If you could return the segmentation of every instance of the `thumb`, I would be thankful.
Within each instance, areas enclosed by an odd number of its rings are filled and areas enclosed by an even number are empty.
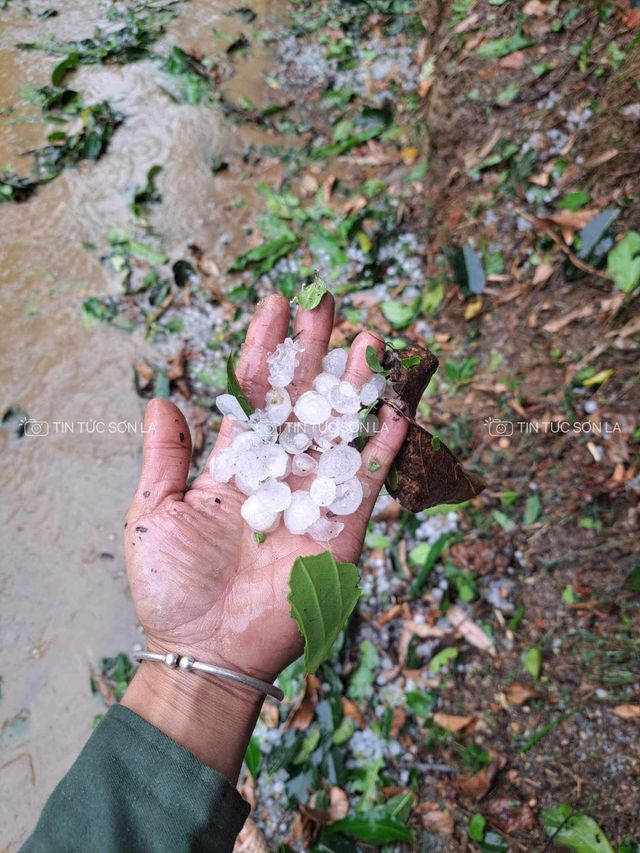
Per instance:
[[[190,465],[192,448],[189,428],[181,411],[172,403],[163,399],[152,399],[145,410],[144,427],[143,462],[138,486],[130,508],[130,514],[134,517],[154,510],[168,497],[173,496],[177,499],[181,499],[185,491]]]

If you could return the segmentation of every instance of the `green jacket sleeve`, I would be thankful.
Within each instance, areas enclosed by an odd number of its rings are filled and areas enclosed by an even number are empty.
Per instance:
[[[231,850],[249,811],[249,806],[221,774],[203,764],[192,754],[133,712],[119,704],[109,709],[69,771],[56,788],[44,808],[34,832],[21,849],[21,853],[173,853],[220,853]]]

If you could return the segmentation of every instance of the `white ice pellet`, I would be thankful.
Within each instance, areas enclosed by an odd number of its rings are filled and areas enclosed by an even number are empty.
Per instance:
[[[365,406],[370,406],[379,399],[385,388],[386,384],[386,380],[383,376],[376,374],[362,387],[360,394],[361,403]]]
[[[267,357],[267,363],[269,367],[269,380],[272,387],[276,388],[284,388],[292,382],[295,370],[299,362],[298,352],[304,351],[304,346],[290,338],[288,338],[276,347],[276,350]]]
[[[336,498],[336,491],[337,487],[334,479],[324,476],[320,476],[315,478],[309,489],[310,496],[314,503],[321,507],[325,507],[331,505]]]
[[[337,537],[341,533],[344,528],[344,523],[329,519],[325,517],[321,517],[308,528],[307,533],[315,540],[319,542],[326,542]]]
[[[323,370],[338,377],[342,377],[346,366],[347,358],[347,351],[343,349],[338,348],[331,351],[323,358],[322,363]]]
[[[274,511],[267,505],[255,494],[249,497],[242,505],[241,510],[241,515],[246,522],[254,531],[265,532],[273,529],[278,522],[280,514]]]
[[[256,493],[256,497],[274,512],[279,512],[287,509],[291,502],[291,491],[288,484],[271,478],[262,484]]]
[[[235,486],[245,495],[249,496],[257,492],[260,486],[260,481],[256,478],[248,478],[239,473],[236,473],[235,478]]]
[[[236,397],[230,394],[221,394],[216,399],[216,406],[223,415],[232,417],[239,421],[247,421],[248,417],[242,408]]]
[[[320,508],[312,500],[308,491],[304,490],[297,490],[292,493],[290,505],[284,512],[284,521],[285,525],[290,532],[294,534],[302,534],[320,517]]]
[[[323,396],[315,391],[309,391],[301,395],[294,407],[294,413],[301,423],[312,425],[322,424],[328,419],[331,414],[331,403]]]
[[[355,413],[359,411],[360,407],[360,394],[353,384],[342,380],[338,385],[329,391],[328,399],[332,407],[339,413]]]
[[[292,473],[297,476],[305,476],[313,473],[317,470],[318,464],[316,459],[306,453],[300,453],[292,457]]]
[[[356,511],[362,502],[363,496],[362,483],[355,477],[337,486],[337,493],[335,501],[329,507],[330,511],[338,515],[349,515]]]
[[[312,438],[303,430],[299,424],[288,423],[284,425],[279,437],[280,445],[288,454],[297,454],[306,451],[310,446],[312,442]]]
[[[229,482],[235,473],[235,455],[232,448],[226,448],[216,452],[212,459],[209,467],[211,476],[216,482],[225,483]]]
[[[338,435],[344,443],[348,443],[358,436],[360,429],[360,419],[358,413],[354,413],[350,414],[344,414],[338,419],[339,423],[338,428]]]
[[[313,386],[316,391],[324,396],[328,397],[329,393],[340,384],[340,378],[332,373],[321,373],[314,379]]]
[[[278,426],[283,424],[289,416],[292,410],[292,406],[289,394],[285,388],[271,388],[267,393],[265,398],[266,412],[268,418],[271,423]]]
[[[318,475],[332,477],[339,484],[351,479],[356,474],[360,467],[362,461],[361,456],[357,449],[344,444],[342,445],[337,445],[324,452],[320,458],[318,466]]]

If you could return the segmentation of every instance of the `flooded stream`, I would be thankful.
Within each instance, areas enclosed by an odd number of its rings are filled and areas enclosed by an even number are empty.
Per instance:
[[[3,794],[0,805],[0,851],[15,851],[33,826],[45,798],[73,760],[91,731],[92,717],[104,709],[89,691],[89,670],[102,656],[128,649],[138,636],[124,571],[121,537],[122,521],[138,475],[143,405],[133,386],[132,362],[151,351],[141,334],[121,332],[109,326],[83,323],[81,307],[86,296],[116,292],[118,286],[100,263],[100,251],[86,251],[82,243],[104,246],[106,229],[129,221],[128,187],[143,184],[147,170],[154,162],[165,165],[161,183],[163,202],[154,214],[153,227],[179,252],[191,241],[203,246],[210,255],[243,248],[244,213],[236,203],[249,192],[241,174],[231,171],[202,183],[211,162],[239,149],[238,129],[225,121],[221,112],[173,103],[157,83],[157,64],[145,61],[124,65],[82,67],[70,80],[91,101],[106,98],[126,116],[104,157],[69,170],[41,188],[25,203],[0,205],[2,340],[1,411],[14,405],[33,419],[25,437],[8,428],[0,431],[3,544],[0,635],[0,729],[0,771]],[[84,38],[103,20],[107,4],[61,1],[54,17],[38,18],[49,4],[35,1],[27,7],[16,1],[0,12],[0,109],[18,103],[25,86],[44,86],[57,59],[46,53],[15,50],[14,44],[51,34],[57,39]],[[225,3],[191,1],[183,6],[156,48],[177,42],[189,51],[211,50],[213,28],[232,29]],[[26,173],[22,152],[46,142],[43,123],[15,121],[5,112],[1,117],[0,166]],[[246,95],[259,104],[271,55],[269,45],[256,44],[227,85],[230,95]],[[262,1],[252,5],[263,28],[276,23],[279,4]],[[242,146],[249,144],[252,129],[242,130]]]

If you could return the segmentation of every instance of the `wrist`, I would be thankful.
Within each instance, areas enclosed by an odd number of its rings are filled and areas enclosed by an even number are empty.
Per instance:
[[[222,773],[232,784],[236,783],[245,752],[263,702],[264,696],[242,686],[200,673],[172,669],[160,664],[143,660],[121,703],[148,721],[195,755],[204,763]]]

